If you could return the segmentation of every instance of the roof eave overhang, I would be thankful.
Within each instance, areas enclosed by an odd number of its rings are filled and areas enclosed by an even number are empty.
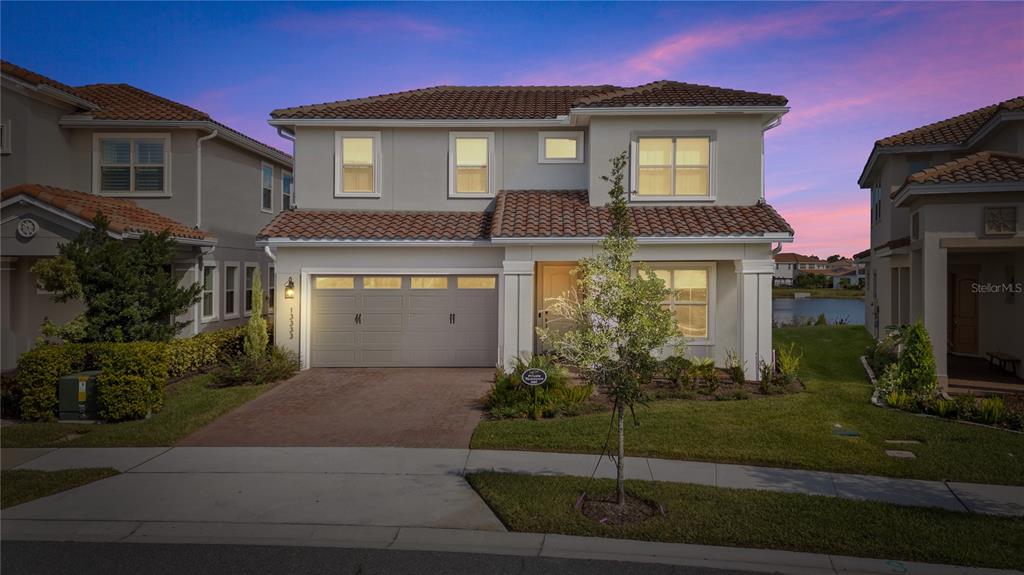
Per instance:
[[[287,247],[329,247],[352,246],[375,247],[471,247],[492,246],[491,242],[487,240],[410,240],[392,239],[386,240],[366,239],[320,238],[302,239],[304,238],[270,237],[256,240],[256,246]]]
[[[250,140],[231,129],[211,121],[175,121],[153,120],[109,120],[73,115],[63,117],[58,121],[62,127],[77,128],[75,127],[160,128],[204,129],[218,132],[218,136],[259,155],[290,167],[293,167],[293,157]]]
[[[930,183],[926,184],[916,183],[906,184],[898,190],[892,200],[897,207],[903,207],[915,199],[924,196],[930,196],[972,193],[996,193],[1024,191],[1024,181],[1016,182],[978,183]]]
[[[36,92],[49,98],[63,102],[85,110],[93,110],[100,109],[98,105],[92,102],[65,91],[46,84],[34,84],[8,74],[2,74],[2,78],[11,82],[21,88]]]
[[[597,116],[654,116],[674,115],[678,116],[701,115],[755,115],[764,117],[764,123],[769,126],[791,110],[788,106],[628,106],[624,107],[575,107],[570,109],[570,115],[583,123],[588,122],[590,117]]]
[[[303,126],[316,127],[400,127],[413,128],[420,127],[424,128],[439,127],[563,127],[571,125],[569,116],[559,116],[555,118],[521,119],[373,119],[326,118],[278,119],[273,118],[267,121],[271,126],[292,129]]]
[[[641,245],[676,244],[736,243],[757,243],[792,242],[794,238],[793,234],[777,233],[767,233],[759,235],[738,235],[728,236],[720,235],[698,236],[657,236],[637,237],[636,242]],[[532,244],[536,245],[555,244],[561,245],[568,244],[597,244],[605,238],[598,236],[578,236],[576,237],[496,237],[491,240],[494,245],[502,245]]]
[[[14,204],[26,203],[79,226],[90,229],[94,227],[92,222],[42,201],[32,195],[21,193],[3,200],[0,204],[0,209],[8,208]],[[212,237],[203,239],[183,237],[172,235],[170,236],[176,243],[184,245],[212,246],[217,244],[217,239]],[[137,239],[144,235],[140,232],[108,229],[108,236],[115,239]]]

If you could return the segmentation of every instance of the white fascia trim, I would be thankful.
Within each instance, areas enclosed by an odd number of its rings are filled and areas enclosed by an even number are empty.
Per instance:
[[[562,127],[570,125],[569,116],[559,116],[555,118],[537,119],[468,119],[464,120],[430,119],[291,119],[268,120],[269,124],[276,127],[290,128],[298,126],[333,127],[402,127],[407,128],[424,127]]]
[[[683,236],[661,237],[640,237],[636,240],[638,244],[671,244],[757,243],[792,242],[794,237],[788,234],[765,234],[757,236]],[[532,244],[536,245],[555,244],[596,244],[603,240],[603,237],[587,236],[589,237],[560,237],[494,238],[491,243],[499,245]]]
[[[789,106],[632,106],[628,107],[594,107],[570,108],[571,115],[588,116],[627,115],[699,115],[722,114],[766,115],[776,115],[780,117],[790,111]]]
[[[267,238],[256,242],[256,246],[321,247],[356,246],[399,247],[482,247],[491,246],[492,242],[485,240],[377,240],[355,239],[302,239],[280,238]]]
[[[408,268],[388,266],[379,268],[368,268],[364,267],[354,268],[333,268],[304,267],[299,271],[311,275],[418,275],[422,276],[455,275],[494,275],[501,274],[503,270],[498,268]]]
[[[1024,181],[1013,183],[968,183],[946,184],[910,184],[905,186],[893,200],[895,206],[900,207],[912,197],[927,195],[940,195],[970,193],[985,193],[1018,192],[1024,190]]]
[[[207,240],[191,238],[183,238],[171,235],[171,237],[177,244],[184,245],[210,247],[217,245],[217,239],[209,239]],[[133,232],[125,232],[120,236],[124,239],[138,239],[142,237],[143,233]]]
[[[219,131],[218,137],[228,140],[263,157],[292,168],[294,162],[291,156],[264,146],[241,135],[230,128],[208,121],[161,121],[139,120],[104,120],[85,117],[65,116],[59,120],[59,126],[72,128],[81,127],[153,128],[177,128],[215,130]]]
[[[94,110],[100,108],[97,104],[74,95],[54,87],[44,84],[33,84],[7,74],[2,74],[2,78],[12,83],[21,88],[33,91],[53,99],[79,107],[88,110]]]

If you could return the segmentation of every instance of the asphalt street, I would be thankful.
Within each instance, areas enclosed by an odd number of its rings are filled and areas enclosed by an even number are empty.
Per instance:
[[[174,574],[202,575],[242,573],[248,575],[300,574],[305,575],[389,575],[418,574],[531,575],[535,574],[588,575],[751,575],[743,572],[642,563],[458,553],[311,547],[171,544],[150,544],[10,541],[0,544],[0,570],[6,575],[151,575]]]

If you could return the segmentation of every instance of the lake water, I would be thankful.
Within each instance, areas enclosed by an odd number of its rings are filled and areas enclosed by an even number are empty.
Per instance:
[[[806,322],[808,318],[815,319],[823,312],[830,323],[843,320],[850,324],[864,325],[864,300],[849,298],[803,298],[799,299],[781,298],[774,298],[773,303],[773,322],[780,324],[791,324],[795,321]]]

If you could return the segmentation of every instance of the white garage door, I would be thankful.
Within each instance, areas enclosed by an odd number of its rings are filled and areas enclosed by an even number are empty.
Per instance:
[[[324,275],[312,277],[310,365],[314,367],[455,366],[494,366],[497,360],[498,316],[497,278],[493,276],[405,276],[397,275],[355,276]]]

